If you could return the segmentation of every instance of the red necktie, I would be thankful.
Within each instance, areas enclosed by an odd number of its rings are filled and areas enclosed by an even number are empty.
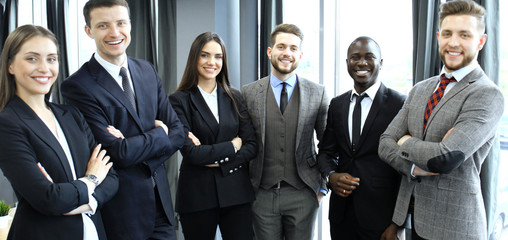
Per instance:
[[[454,82],[456,81],[454,77],[450,79],[445,76],[445,74],[442,74],[440,79],[441,79],[440,83],[437,89],[430,98],[427,103],[425,111],[424,122],[424,130],[426,127],[426,125],[429,118],[434,108],[438,103],[442,97],[444,93],[446,87],[450,82]]]

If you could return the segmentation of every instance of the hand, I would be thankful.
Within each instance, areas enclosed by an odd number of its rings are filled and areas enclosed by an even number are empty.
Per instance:
[[[123,138],[125,138],[121,131],[117,129],[113,126],[109,125],[107,128],[107,130],[109,133],[117,138],[125,139]]]
[[[106,155],[106,150],[100,150],[101,148],[101,144],[98,144],[94,149],[88,163],[86,173],[84,174],[91,174],[96,176],[99,182],[99,184],[102,183],[113,164],[114,163],[110,162],[109,163],[110,157]]]
[[[230,142],[232,142],[238,152],[241,148],[242,144],[242,139],[238,137],[236,137]]]
[[[396,240],[398,239],[397,234],[398,228],[399,228],[396,224],[392,223],[387,227],[381,236],[381,240]]]
[[[191,140],[195,146],[200,146],[201,144],[199,139],[191,132],[190,133],[189,131],[188,136]]]
[[[438,173],[436,173],[428,172],[422,169],[415,165],[414,169],[413,170],[413,175],[418,176],[435,176],[440,174]]]
[[[411,138],[411,135],[405,135],[399,139],[397,143],[398,146],[401,146],[404,142],[410,138]]]
[[[347,197],[354,191],[359,184],[360,179],[352,176],[350,174],[346,173],[332,173],[329,177],[329,181],[330,185],[335,193],[342,197]]]
[[[219,167],[219,164],[215,163],[213,164],[204,165],[207,167]]]
[[[166,134],[167,136],[168,134],[168,129],[166,125],[161,121],[159,120],[155,120],[155,127],[162,127],[164,130]]]
[[[448,135],[452,132],[454,128],[451,128],[445,135],[442,140],[443,142],[445,140]]]
[[[42,163],[38,162],[37,165],[38,166],[40,170],[48,180],[52,183],[53,183],[53,181],[49,174],[47,173],[45,169],[41,164]]]

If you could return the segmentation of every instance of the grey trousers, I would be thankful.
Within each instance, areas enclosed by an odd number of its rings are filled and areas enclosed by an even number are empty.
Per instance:
[[[312,240],[315,218],[319,205],[316,194],[310,188],[306,187],[299,190],[287,185],[277,189],[259,189],[256,195],[256,199],[253,204],[253,221],[255,236],[256,240]]]

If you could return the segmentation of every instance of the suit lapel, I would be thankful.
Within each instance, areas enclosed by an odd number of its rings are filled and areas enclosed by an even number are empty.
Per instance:
[[[236,110],[235,110],[230,97],[227,94],[223,88],[217,85],[217,92],[218,104],[219,118],[222,124],[218,124],[218,132],[216,142],[221,142],[228,139],[224,137],[231,134],[227,132],[227,127],[233,125],[228,122],[234,121],[234,117],[231,113],[236,114]]]
[[[201,116],[206,124],[214,135],[215,136],[217,136],[219,129],[219,125],[217,121],[197,87],[193,87],[190,91],[191,102],[198,111]],[[219,112],[220,110],[220,103],[219,105]],[[217,88],[221,88],[218,86],[217,84]],[[218,96],[219,92],[217,91]]]
[[[254,104],[257,108],[257,113],[259,117],[257,120],[256,126],[259,126],[261,136],[261,140],[264,147],[265,141],[266,116],[266,107],[267,91],[273,91],[271,90],[270,81],[270,77],[268,76],[257,81],[255,92]]]
[[[365,140],[366,138],[366,134],[363,134],[369,132],[380,110],[383,106],[387,106],[383,103],[385,103],[387,99],[386,93],[387,95],[387,90],[385,86],[381,83],[380,87],[374,98],[370,109],[368,114],[361,132],[360,138],[358,144],[358,149],[362,149],[360,147]]]
[[[298,109],[299,109],[297,121],[298,121],[297,125],[296,136],[296,143],[295,150],[298,149],[300,141],[306,122],[302,120],[306,119],[308,112],[307,108],[311,97],[309,91],[307,91],[309,88],[306,83],[303,79],[299,79],[297,75],[297,80],[295,86],[298,85],[300,97],[299,95],[299,105]]]
[[[92,76],[96,79],[97,83],[105,89],[121,103],[125,107],[136,123],[140,129],[142,126],[138,116],[134,108],[130,102],[127,97],[118,84],[108,72],[96,61],[93,55],[89,63],[90,65],[89,70]],[[142,92],[143,87],[141,82],[143,78],[141,75],[141,70],[136,68],[135,64],[129,64],[129,70],[134,87],[135,94],[139,109],[143,109],[142,105],[139,101],[143,102],[142,97],[137,96],[143,96],[145,93]],[[144,96],[149,96],[155,93],[150,93]]]
[[[57,156],[60,163],[66,174],[67,180],[73,180],[73,176],[66,156],[60,144],[56,138],[46,125],[25,102],[16,96],[12,101],[13,110],[17,113],[20,118],[20,120],[24,122],[28,128],[30,128],[34,134],[42,140],[48,147],[54,151]],[[63,114],[60,111],[59,114]]]
[[[467,75],[460,81],[451,89],[443,97],[435,107],[430,115],[427,123],[427,127],[423,133],[425,137],[425,135],[429,126],[434,118],[436,113],[443,107],[444,107],[446,103],[456,95],[462,91],[466,88],[472,83],[481,77],[482,70],[477,70],[480,68],[477,68]]]
[[[352,90],[350,90],[345,96],[345,97],[340,106],[340,111],[339,109],[341,119],[341,123],[342,122],[346,124],[342,124],[343,130],[345,134],[347,142],[351,150],[352,145],[351,144],[351,142],[352,142],[350,137],[349,130],[349,110],[351,102],[351,98]]]

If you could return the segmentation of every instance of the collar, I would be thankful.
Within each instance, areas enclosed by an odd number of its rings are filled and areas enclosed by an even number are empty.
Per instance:
[[[104,67],[107,72],[115,79],[120,75],[120,71],[121,67],[125,67],[128,71],[128,65],[127,60],[123,62],[121,66],[118,66],[109,62],[104,59],[97,53],[96,54],[95,52],[94,57],[101,66]]]
[[[199,90],[203,96],[209,96],[207,95],[215,97],[217,96],[217,83],[214,89],[213,89],[211,93],[208,93],[205,91],[198,85],[197,86]]]
[[[381,81],[377,80],[375,84],[368,88],[363,94],[367,94],[369,98],[374,99],[381,85]],[[351,92],[350,101],[353,101],[353,95],[362,95],[358,93],[357,92],[353,86],[353,88]]]
[[[281,85],[283,81],[282,81],[279,79],[272,73],[270,77],[270,82],[271,86],[275,88],[276,87],[279,85]],[[294,87],[297,81],[297,78],[296,74],[293,74],[293,75],[284,81],[285,82],[291,87]]]
[[[446,77],[449,78],[454,77],[457,82],[458,82],[471,72],[478,66],[478,62],[476,61],[473,62],[473,63],[458,70],[449,73],[444,69],[444,65],[440,73],[440,75],[445,74]]]

